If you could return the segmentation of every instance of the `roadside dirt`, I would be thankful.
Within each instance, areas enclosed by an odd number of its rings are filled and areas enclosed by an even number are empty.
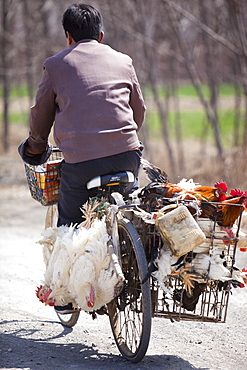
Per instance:
[[[57,369],[65,370],[70,369],[98,369],[117,370],[133,369],[137,370],[150,369],[187,370],[191,369],[210,370],[222,369],[227,370],[247,368],[246,323],[247,288],[233,290],[230,300],[227,321],[223,324],[188,322],[172,323],[167,319],[155,318],[152,322],[152,333],[148,350],[144,360],[137,364],[131,364],[120,356],[114,341],[107,316],[100,316],[95,320],[82,311],[78,322],[74,328],[66,329],[59,322],[53,309],[40,303],[35,295],[35,288],[42,282],[44,270],[41,247],[37,242],[40,238],[43,228],[46,209],[31,198],[26,183],[23,165],[16,151],[17,144],[26,137],[25,130],[13,133],[11,150],[8,155],[0,155],[0,267],[0,292],[1,302],[0,325],[0,369],[26,369],[34,370]],[[239,259],[241,267],[247,267],[247,253],[242,253]]]

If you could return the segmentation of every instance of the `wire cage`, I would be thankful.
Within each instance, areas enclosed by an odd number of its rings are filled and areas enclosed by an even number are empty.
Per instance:
[[[185,263],[186,268],[176,270],[178,265],[171,266],[171,273],[167,275],[163,281],[159,281],[153,272],[151,274],[150,285],[152,301],[152,311],[154,317],[163,317],[169,319],[173,322],[183,320],[190,321],[213,322],[222,323],[226,322],[227,313],[229,298],[234,282],[234,274],[235,254],[239,239],[238,237],[241,221],[241,214],[235,229],[235,235],[230,236],[221,230],[215,221],[207,219],[202,219],[200,225],[205,232],[206,236],[206,240],[201,246],[180,258],[180,264]],[[152,271],[152,264],[158,256],[160,250],[170,250],[166,242],[155,225],[151,224],[144,224],[140,218],[134,216],[132,221],[137,229],[142,241],[145,251],[150,270]],[[216,253],[221,253],[225,266],[229,271],[229,277],[219,280],[214,280],[205,273],[195,272],[193,264],[193,259],[196,254],[202,256],[208,255],[208,258]],[[204,220],[211,228],[207,230],[203,224]],[[185,276],[192,279],[187,286]]]
[[[230,283],[228,282],[223,286],[220,281],[206,280],[199,280],[193,290],[193,294],[189,296],[182,282],[177,278],[169,277],[169,286],[170,292],[166,292],[159,287],[158,282],[152,279],[151,291],[154,317],[163,317],[171,320],[172,322],[177,321],[190,321],[213,322],[226,322],[228,303],[230,291]]]
[[[60,166],[63,159],[63,154],[58,148],[54,148],[51,155],[46,163],[37,166],[31,165],[24,163],[27,180],[32,198],[40,203],[45,206],[56,204],[58,201],[59,192],[60,188]]]

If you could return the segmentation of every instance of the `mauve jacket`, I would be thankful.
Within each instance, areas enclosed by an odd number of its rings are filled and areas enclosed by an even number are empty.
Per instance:
[[[35,105],[31,107],[30,124],[30,131],[28,143],[37,150],[46,150],[49,133],[54,122],[54,139],[57,146],[62,150],[67,163],[75,163],[108,156],[131,150],[140,146],[137,134],[143,123],[146,108],[133,65],[130,57],[114,50],[108,46],[93,40],[83,40],[69,48],[47,59],[44,63],[42,79],[37,92]]]

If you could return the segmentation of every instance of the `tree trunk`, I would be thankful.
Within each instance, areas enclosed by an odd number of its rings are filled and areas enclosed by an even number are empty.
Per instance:
[[[186,164],[184,152],[184,147],[182,130],[180,113],[180,109],[179,102],[180,102],[177,91],[178,91],[178,85],[177,72],[176,67],[177,69],[177,62],[170,58],[170,62],[171,72],[172,77],[171,81],[172,87],[171,85],[172,94],[174,101],[174,112],[175,130],[176,140],[177,150],[178,164],[178,168],[179,172],[184,171],[186,171]]]
[[[164,109],[159,96],[157,89],[156,83],[154,80],[151,84],[151,86],[155,103],[157,107],[158,113],[161,121],[162,129],[163,136],[168,154],[169,161],[170,165],[170,171],[176,172],[176,166],[175,162],[172,148],[171,143],[170,136],[168,128],[167,119],[167,111]]]
[[[196,69],[195,65],[189,56],[189,52],[187,43],[185,39],[180,36],[178,29],[178,21],[177,16],[173,10],[173,12],[169,9],[169,5],[165,5],[167,6],[167,12],[170,18],[171,24],[176,35],[183,55],[186,63],[187,69],[189,73],[192,82],[196,90],[202,105],[204,108],[208,121],[211,123],[214,134],[215,142],[217,149],[220,161],[223,161],[223,151],[222,147],[219,127],[216,115],[214,113],[213,109],[205,98],[202,91],[202,85]]]
[[[226,0],[228,5],[229,11],[229,16],[232,21],[232,23],[235,33],[235,40],[237,45],[238,43],[241,50],[241,54],[239,57],[240,72],[241,80],[245,97],[245,103],[244,124],[243,143],[243,147],[246,148],[247,146],[247,39],[246,32],[247,32],[245,19],[244,18],[244,2],[237,0]]]
[[[9,80],[8,55],[7,38],[8,22],[7,24],[8,3],[7,5],[8,0],[2,0],[2,56],[3,74],[2,78],[3,82],[3,147],[6,152],[9,148],[9,89],[10,91],[9,84]]]
[[[25,55],[26,57],[26,62],[27,68],[26,75],[28,91],[29,98],[30,104],[28,105],[31,105],[33,100],[34,92],[33,68],[33,64],[34,58],[32,50],[33,50],[32,38],[30,38],[31,32],[32,34],[32,29],[30,25],[30,21],[31,17],[30,11],[27,0],[23,0],[23,7],[22,7],[24,23],[25,37],[26,39],[30,39],[30,41],[27,46]]]

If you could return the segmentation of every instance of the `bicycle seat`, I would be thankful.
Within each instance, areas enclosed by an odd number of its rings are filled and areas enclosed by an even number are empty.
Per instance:
[[[134,175],[132,172],[128,171],[123,171],[125,172],[113,173],[112,173],[95,177],[88,182],[87,185],[87,189],[99,188],[103,186],[108,187],[123,185],[125,186],[129,185],[135,181]]]

